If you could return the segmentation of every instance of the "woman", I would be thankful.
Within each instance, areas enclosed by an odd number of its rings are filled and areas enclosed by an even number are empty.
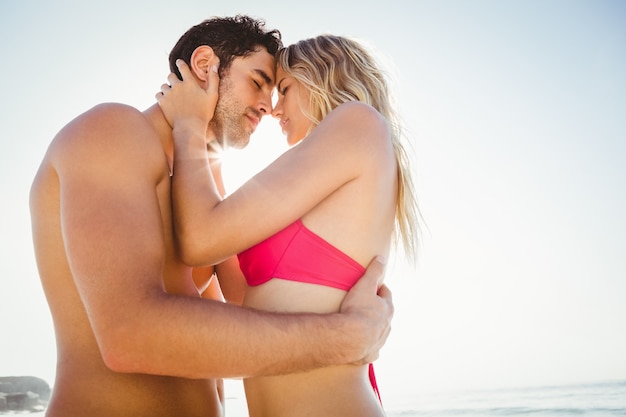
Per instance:
[[[373,256],[389,253],[395,231],[409,256],[415,254],[418,213],[405,153],[383,73],[369,53],[357,42],[338,36],[325,35],[302,41],[278,51],[276,76],[278,99],[272,114],[278,119],[289,144],[294,146],[223,201],[211,179],[202,128],[206,130],[216,97],[203,90],[197,101],[186,100],[185,110],[169,105],[174,95],[194,81],[183,63],[184,82],[170,78],[173,87],[165,89],[159,103],[174,127],[175,147],[173,198],[177,236],[184,261],[198,265],[215,264],[238,252],[241,269],[249,284],[244,300],[245,306],[272,311],[329,313],[338,311],[346,292],[358,279]],[[244,380],[250,416],[384,416],[370,366],[343,366],[321,369],[304,373]],[[209,108],[205,114],[199,108]]]

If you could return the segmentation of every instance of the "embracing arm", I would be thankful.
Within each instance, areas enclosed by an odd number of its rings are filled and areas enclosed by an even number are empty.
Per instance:
[[[390,296],[375,297],[376,280],[383,270],[377,263],[370,271],[370,278],[362,280],[360,293],[346,301],[343,313],[330,315],[283,315],[254,311],[223,303],[165,293],[162,280],[168,255],[166,248],[161,204],[169,200],[158,193],[167,193],[165,161],[159,142],[140,115],[128,115],[126,111],[104,110],[105,116],[94,114],[95,122],[85,125],[75,124],[64,133],[69,138],[57,146],[55,155],[51,156],[59,179],[61,194],[61,219],[65,248],[73,277],[105,363],[114,371],[169,375],[193,378],[267,375],[291,372],[327,365],[371,360],[386,338],[392,313]],[[122,120],[124,128],[114,128]],[[99,134],[106,133],[106,137],[92,137]]]

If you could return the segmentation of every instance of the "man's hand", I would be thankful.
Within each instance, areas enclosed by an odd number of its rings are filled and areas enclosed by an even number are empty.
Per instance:
[[[384,274],[384,264],[378,256],[370,264],[365,274],[349,292],[343,301],[340,312],[349,315],[355,319],[357,331],[354,337],[355,348],[363,352],[355,364],[367,364],[377,359],[380,350],[386,341],[391,329],[391,322],[394,311],[391,292],[385,285],[378,286]]]
[[[206,80],[206,89],[202,87],[193,75],[189,67],[184,61],[179,59],[176,63],[183,78],[181,82],[173,72],[168,77],[169,84],[163,84],[159,93],[155,96],[170,126],[174,128],[183,123],[186,128],[196,128],[202,132],[206,132],[208,124],[213,117],[218,98],[219,78],[217,66],[213,65],[207,69],[203,76]]]

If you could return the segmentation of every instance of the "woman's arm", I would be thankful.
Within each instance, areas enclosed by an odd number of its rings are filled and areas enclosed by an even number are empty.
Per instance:
[[[224,298],[227,302],[238,305],[242,305],[247,287],[247,284],[244,276],[240,269],[238,260],[236,256],[233,256],[222,262],[216,266],[216,275]]]
[[[375,162],[375,142],[386,135],[386,125],[374,110],[360,103],[348,103],[336,109],[300,144],[285,153],[223,201],[219,197],[209,177],[206,157],[201,157],[201,135],[183,127],[174,131],[176,140],[175,155],[175,170],[173,188],[173,204],[180,249],[185,261],[193,264],[214,263],[251,246],[278,231],[305,214],[343,185],[359,177],[364,168],[370,168]]]
[[[245,293],[245,279],[240,269],[237,257],[234,256],[216,265],[198,266],[193,268],[192,276],[199,293],[202,298],[225,301],[240,305],[242,304]],[[209,163],[210,167],[216,187],[221,197],[224,197],[226,193],[221,170],[221,160],[216,157],[209,157]]]
[[[211,113],[205,110],[192,117],[167,116],[172,121],[175,144],[175,157],[173,181],[173,201],[175,224],[181,255],[186,262],[194,265],[216,263],[257,243],[288,225],[305,214],[343,185],[359,177],[365,166],[369,169],[376,164],[377,149],[388,142],[388,130],[384,119],[370,106],[360,103],[346,103],[331,112],[302,143],[285,153],[223,201],[211,178],[205,142],[206,123],[200,123],[201,115]],[[188,71],[184,66],[180,68],[185,81],[175,82],[160,103],[175,107],[179,114],[184,114],[184,107],[199,109],[207,107],[190,99],[190,88],[201,89],[193,79],[185,76]],[[194,97],[200,102],[207,101],[207,95],[201,92]],[[176,100],[176,94],[184,96],[186,100]]]

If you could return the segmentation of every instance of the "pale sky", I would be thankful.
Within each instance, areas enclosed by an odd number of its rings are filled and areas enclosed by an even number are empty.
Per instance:
[[[116,101],[146,109],[168,74],[167,55],[179,36],[189,27],[212,15],[250,14],[281,30],[286,43],[325,32],[363,39],[386,61],[407,133],[413,144],[419,199],[426,223],[418,267],[412,271],[400,263],[387,274],[397,304],[394,330],[377,364],[379,385],[390,403],[425,390],[538,385],[626,378],[626,164],[626,3],[619,1],[445,1],[378,1],[256,2],[241,0],[219,2],[180,0],[174,6],[162,1],[25,1],[0,4],[0,50],[4,60],[0,70],[0,163],[3,169],[0,227],[0,315],[3,319],[0,346],[0,375],[38,375],[52,381],[55,363],[54,333],[33,258],[27,198],[30,183],[51,138],[71,119],[99,102]],[[283,139],[274,119],[264,119],[248,151],[228,154],[226,173],[232,188],[265,165],[282,150]]]

